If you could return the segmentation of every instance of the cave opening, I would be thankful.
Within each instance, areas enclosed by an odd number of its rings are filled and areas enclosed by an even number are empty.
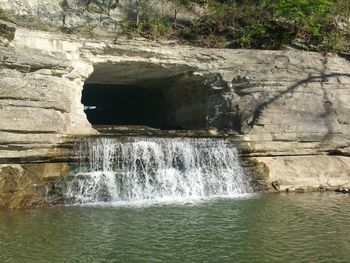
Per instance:
[[[107,64],[98,64],[94,66],[94,72],[84,84],[82,96],[82,102],[88,120],[94,127],[103,126],[118,126],[147,127],[168,130],[206,129],[206,88],[203,78],[193,74],[189,68],[177,67],[168,67],[147,63],[125,63]]]
[[[98,84],[85,84],[83,92],[83,102],[88,119],[93,125],[121,125],[133,126],[131,125],[147,126],[157,128],[167,128],[168,124],[166,122],[166,106],[164,102],[164,98],[161,87],[144,88],[140,86],[128,85]]]

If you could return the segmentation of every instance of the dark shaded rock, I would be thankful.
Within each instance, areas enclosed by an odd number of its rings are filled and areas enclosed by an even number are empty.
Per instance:
[[[296,188],[295,191],[295,193],[305,193],[305,189],[300,187],[301,188]]]
[[[5,21],[1,20],[0,21],[0,37],[2,37],[10,41],[12,41],[14,38],[16,29],[16,25],[10,22]]]
[[[346,194],[346,193],[349,194],[350,194],[350,189],[346,188],[339,188],[335,189],[335,192],[338,192]]]
[[[319,187],[319,191],[323,192],[328,190],[327,189],[325,186],[321,185]]]
[[[280,191],[280,185],[278,181],[273,181],[271,184],[273,188],[277,191]]]

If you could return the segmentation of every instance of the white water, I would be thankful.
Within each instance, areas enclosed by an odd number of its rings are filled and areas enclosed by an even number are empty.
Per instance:
[[[155,202],[182,200],[192,200],[210,197],[231,197],[252,192],[247,178],[244,174],[239,162],[237,150],[222,139],[165,138],[129,138],[123,142],[117,139],[101,138],[103,139],[91,139],[79,142],[78,149],[81,158],[87,160],[87,164],[82,163],[77,174],[67,185],[66,198],[72,199],[76,203],[89,203],[140,202],[157,201]]]

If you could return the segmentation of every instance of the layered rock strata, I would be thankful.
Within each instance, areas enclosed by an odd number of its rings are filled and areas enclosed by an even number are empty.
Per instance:
[[[164,90],[172,110],[171,118],[184,128],[217,130],[217,134],[234,138],[237,142],[244,157],[261,169],[267,185],[278,180],[281,189],[316,188],[320,186],[327,188],[350,185],[350,64],[346,59],[333,54],[323,54],[290,50],[276,51],[206,49],[172,45],[165,46],[157,43],[140,40],[119,39],[115,41],[83,39],[70,35],[44,32],[18,28],[13,41],[0,46],[0,141],[1,185],[11,184],[11,174],[22,174],[26,164],[35,162],[44,163],[67,162],[74,158],[68,146],[73,137],[92,135],[97,133],[88,122],[81,103],[81,96],[84,83],[123,85],[141,85],[145,88],[167,82]],[[5,196],[16,191],[6,186],[0,192]]]

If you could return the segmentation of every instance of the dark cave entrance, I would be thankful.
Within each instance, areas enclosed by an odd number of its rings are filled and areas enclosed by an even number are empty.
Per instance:
[[[82,101],[87,118],[93,126],[145,126],[153,128],[168,130],[206,129],[206,111],[207,107],[206,94],[206,89],[203,78],[193,74],[189,68],[185,67],[166,67],[154,64],[146,63],[125,62],[114,64],[97,64],[94,68],[94,72],[85,83],[82,95]]]
[[[163,129],[170,128],[166,120],[166,107],[162,89],[161,87],[144,88],[139,86],[129,85],[95,84],[85,84],[82,97],[82,102],[85,106],[85,111],[89,122],[95,125],[116,125],[121,126],[125,125],[129,126],[133,125],[140,126],[146,126]]]

